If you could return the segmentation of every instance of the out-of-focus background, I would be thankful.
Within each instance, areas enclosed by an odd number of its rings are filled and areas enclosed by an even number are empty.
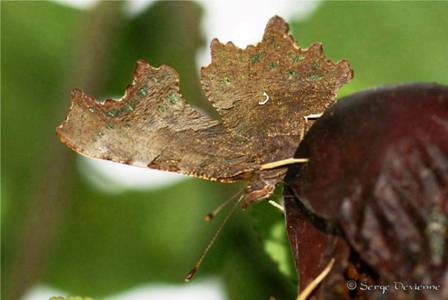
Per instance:
[[[235,214],[212,249],[194,281],[186,284],[183,279],[215,231],[222,217],[210,224],[204,223],[202,217],[233,194],[240,186],[214,183],[153,171],[82,158],[59,143],[55,135],[55,128],[64,118],[69,105],[71,88],[78,87],[97,97],[120,97],[130,80],[136,59],[143,58],[153,65],[169,64],[180,72],[182,92],[192,104],[205,110],[210,109],[201,92],[198,76],[199,65],[209,64],[208,44],[214,36],[224,42],[231,40],[241,47],[259,41],[268,18],[277,14],[288,20],[296,39],[303,48],[318,40],[323,43],[326,55],[333,60],[349,59],[355,71],[355,79],[341,91],[340,96],[366,88],[391,83],[429,81],[448,84],[448,4],[440,2],[305,2],[291,1],[139,1],[117,2],[74,1],[38,2],[1,2],[1,97],[2,103],[1,156],[2,298],[36,300],[57,296],[77,295],[109,299],[226,299],[292,299],[295,294],[296,278],[285,233],[282,214],[265,203],[255,205],[247,211]]]

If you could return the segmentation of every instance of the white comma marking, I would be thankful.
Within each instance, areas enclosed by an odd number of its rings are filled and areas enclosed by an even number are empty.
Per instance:
[[[263,95],[265,98],[257,103],[260,105],[263,105],[267,103],[270,99],[269,95],[265,92],[263,92]]]

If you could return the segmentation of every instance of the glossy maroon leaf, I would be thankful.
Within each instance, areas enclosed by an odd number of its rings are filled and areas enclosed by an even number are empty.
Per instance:
[[[299,290],[303,290],[325,267],[332,257],[336,258],[336,263],[331,274],[341,274],[346,267],[350,251],[348,244],[337,234],[326,231],[323,223],[315,219],[311,215],[307,215],[295,198],[289,196],[285,198],[285,206],[288,236],[291,244],[291,248],[299,275]]]
[[[297,151],[295,157],[310,157],[310,162],[306,165],[291,167],[286,181],[294,195],[312,212],[324,219],[340,226],[348,241],[364,261],[385,280],[399,280],[413,284],[440,284],[440,291],[411,291],[404,296],[431,299],[448,299],[448,113],[448,87],[434,84],[413,84],[409,85],[394,86],[358,93],[343,99],[326,112],[324,116],[314,124]]]
[[[312,299],[374,299],[379,294],[376,292],[368,292],[360,290],[352,291],[347,288],[347,283],[351,281],[361,282],[359,281],[367,282],[371,284],[378,284],[378,277],[376,273],[367,267],[365,263],[360,260],[358,255],[353,250],[347,242],[337,226],[322,219],[312,213],[304,207],[301,203],[289,190],[285,190],[284,200],[285,204],[287,230],[291,248],[296,265],[296,269],[299,275],[299,279],[298,292],[302,291],[321,273],[331,258],[335,258],[335,263],[331,271],[317,289],[312,293]]]

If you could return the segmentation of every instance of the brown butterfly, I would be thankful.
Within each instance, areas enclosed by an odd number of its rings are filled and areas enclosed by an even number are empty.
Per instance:
[[[301,160],[291,160],[306,129],[306,116],[322,113],[335,99],[336,91],[354,75],[346,60],[335,63],[325,59],[321,44],[314,44],[308,49],[299,48],[288,33],[288,26],[282,18],[275,16],[268,22],[262,41],[256,45],[241,49],[230,43],[222,44],[216,39],[211,42],[212,63],[201,70],[201,83],[206,96],[220,116],[221,120],[216,120],[190,106],[179,92],[179,76],[175,70],[165,65],[156,68],[141,60],[137,62],[133,81],[121,99],[99,102],[75,88],[72,93],[72,104],[66,119],[57,129],[58,136],[63,143],[77,152],[88,157],[103,159],[131,165],[175,172],[222,182],[248,181],[244,194],[245,206],[255,201],[267,198],[272,194],[276,185],[284,179],[288,163]]]

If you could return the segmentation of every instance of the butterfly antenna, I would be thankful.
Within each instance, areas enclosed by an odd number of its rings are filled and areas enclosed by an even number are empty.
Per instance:
[[[239,191],[233,195],[222,203],[211,212],[207,214],[204,218],[205,222],[209,222],[216,217],[217,214],[230,203],[239,195],[240,195],[241,191]]]
[[[312,280],[310,284],[308,284],[304,290],[298,296],[296,300],[306,300],[309,296],[322,281],[328,274],[331,270],[335,262],[336,261],[333,257],[324,269],[317,277]]]
[[[192,269],[186,276],[185,279],[186,282],[189,282],[197,272],[204,259],[214,243],[222,230],[224,226],[237,207],[238,205],[244,197],[242,194],[232,207],[220,225],[212,238],[205,249],[193,268]]]
[[[306,163],[310,160],[307,158],[289,158],[287,159],[281,160],[269,163],[264,164],[260,166],[260,170],[272,169],[275,168],[287,165],[299,163]]]
[[[277,209],[282,213],[283,213],[284,215],[285,211],[284,207],[275,201],[271,200],[268,200],[268,203]]]

